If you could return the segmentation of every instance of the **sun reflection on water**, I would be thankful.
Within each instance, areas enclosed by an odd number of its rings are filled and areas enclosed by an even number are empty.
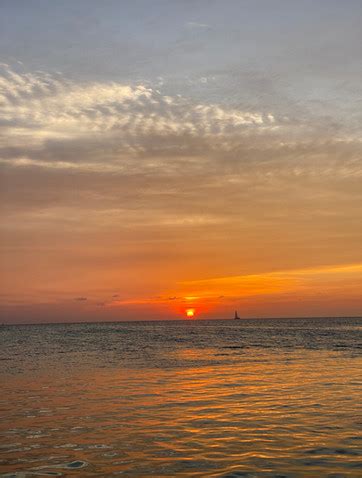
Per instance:
[[[37,379],[25,374],[7,378],[1,403],[3,418],[0,422],[0,437],[5,446],[0,449],[4,473],[25,471],[52,472],[67,476],[79,469],[79,476],[110,476],[121,473],[127,476],[203,476],[218,477],[249,473],[258,476],[325,476],[329,474],[358,477],[358,431],[355,417],[359,394],[360,359],[331,350],[293,349],[271,349],[266,347],[216,346],[192,346],[188,343],[182,346],[165,348],[163,352],[167,358],[167,366],[146,365],[147,350],[142,351],[143,367],[117,366],[115,362],[104,367],[58,368],[51,374],[38,374]]]

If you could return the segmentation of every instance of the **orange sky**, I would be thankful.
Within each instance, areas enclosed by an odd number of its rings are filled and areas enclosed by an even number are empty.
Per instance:
[[[65,8],[58,12],[55,29],[43,28],[49,14],[32,2],[22,17],[10,2],[0,23],[2,50],[0,58],[0,145],[1,267],[0,322],[166,319],[184,318],[186,308],[195,308],[195,318],[232,317],[236,308],[241,317],[360,315],[362,282],[361,171],[360,45],[362,40],[358,13],[337,5],[314,4],[310,10],[295,2],[264,9],[251,2],[245,10],[238,1],[221,8],[217,2],[192,8],[177,2],[155,6],[156,16],[146,8],[135,11],[131,4],[103,6],[94,24],[88,12],[78,12],[85,30],[80,34],[76,17]]]

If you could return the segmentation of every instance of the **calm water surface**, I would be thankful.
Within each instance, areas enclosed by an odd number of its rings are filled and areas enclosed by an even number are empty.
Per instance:
[[[0,475],[10,477],[59,476],[201,477],[362,477],[361,418],[359,406],[361,394],[361,319],[285,319],[277,320],[203,321],[13,326],[0,326],[0,375],[2,390],[0,401]]]

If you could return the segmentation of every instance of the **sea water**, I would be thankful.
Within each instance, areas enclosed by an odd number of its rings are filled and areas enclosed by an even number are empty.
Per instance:
[[[58,476],[193,477],[361,477],[361,417],[359,408],[361,396],[361,319],[258,319],[251,320],[138,322],[0,326],[0,475],[10,477]]]

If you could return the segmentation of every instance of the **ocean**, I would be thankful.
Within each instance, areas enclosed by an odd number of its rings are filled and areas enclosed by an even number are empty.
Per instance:
[[[135,322],[0,326],[0,476],[11,477],[57,476],[84,477],[102,476],[147,477],[331,477],[362,477],[361,393],[361,355],[362,319],[350,318],[264,319],[210,321],[194,320],[155,322]]]

